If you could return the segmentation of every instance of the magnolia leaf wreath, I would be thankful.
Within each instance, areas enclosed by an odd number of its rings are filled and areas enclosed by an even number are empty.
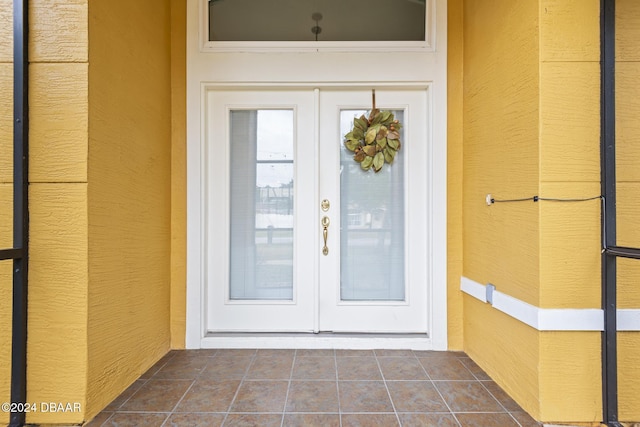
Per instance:
[[[385,163],[392,164],[397,152],[401,146],[399,131],[401,128],[399,121],[394,119],[394,115],[389,111],[380,111],[374,108],[368,118],[363,115],[359,118],[354,118],[354,125],[352,130],[343,137],[345,138],[344,145],[349,151],[354,152],[354,160],[359,163],[361,168],[366,171],[372,168],[376,173],[380,171]]]

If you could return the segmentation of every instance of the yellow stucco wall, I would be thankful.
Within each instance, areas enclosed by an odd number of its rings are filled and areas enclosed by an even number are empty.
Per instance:
[[[618,244],[624,246],[640,247],[640,222],[638,215],[640,208],[640,123],[640,88],[638,84],[640,77],[640,2],[633,0],[617,0],[616,9],[616,115],[617,119],[616,132],[616,159],[618,166],[617,174]],[[640,421],[640,351],[640,332],[619,332],[618,336],[619,366],[619,412],[621,420]],[[618,260],[618,304],[621,309],[640,309],[640,260]]]
[[[86,328],[87,308],[87,180],[86,167],[88,114],[87,97],[87,0],[61,2],[34,1],[30,3],[31,32],[30,51],[30,241],[28,367],[27,386],[28,400],[35,402],[64,402],[81,403],[84,412],[86,405],[85,397],[87,358]],[[27,422],[40,423],[78,422],[84,419],[84,413],[39,413],[27,414]]]
[[[496,310],[490,308],[478,300],[465,296],[464,307],[464,318],[465,348],[466,353],[484,369],[491,378],[495,380],[498,384],[534,418],[540,419],[541,405],[539,394],[540,382],[538,367],[540,356],[540,334],[526,325]]]
[[[495,0],[491,8],[479,1],[466,1],[464,9],[464,201],[464,275],[480,283],[493,282],[501,291],[538,306],[539,222],[538,205],[523,203],[486,205],[485,196],[490,193],[497,199],[507,199],[537,195],[539,178],[539,147],[537,143],[539,131],[538,9],[536,0],[517,1]]]
[[[87,0],[72,0],[64,2],[35,1],[30,2],[30,74],[30,203],[31,235],[30,244],[28,366],[28,397],[30,402],[72,402],[85,407],[86,368],[87,268],[87,181],[86,166],[87,144]],[[0,2],[0,82],[0,219],[0,247],[11,247],[12,115],[12,1],[4,0]],[[0,270],[0,304],[1,342],[10,343],[11,284],[10,261],[4,261]],[[3,345],[0,354],[0,400],[8,401],[9,383],[10,345]],[[27,422],[82,422],[85,410],[77,413],[57,414],[28,414]],[[0,424],[8,420],[7,413],[0,415]]]
[[[538,0],[517,1],[495,0],[489,8],[484,2],[466,0],[464,4],[464,14],[463,207],[463,275],[477,282],[494,284],[499,290],[534,305],[539,305],[539,270],[540,244],[539,205],[532,202],[486,205],[485,196],[490,193],[495,199],[509,199],[534,196],[539,190],[539,45]],[[540,334],[527,326],[470,297],[464,296],[464,350],[535,418],[540,416],[538,361]]]
[[[11,311],[12,289],[12,260],[0,261],[0,343],[11,343]],[[11,345],[3,345],[0,349],[0,402],[6,402],[10,400],[10,375]],[[9,420],[9,415],[5,413],[0,413],[0,424],[7,424]],[[0,197],[5,197],[3,189],[4,186],[0,186]],[[4,220],[6,214],[0,214],[0,220]]]
[[[447,5],[448,9],[448,69],[447,73],[448,83],[447,98],[448,106],[447,141],[447,246],[447,299],[448,303],[447,312],[448,346],[450,350],[463,350],[463,298],[459,286],[459,279],[462,275],[463,235],[462,231],[463,217],[463,124],[463,33],[464,16],[463,11],[463,0],[449,0]]]
[[[549,198],[588,198],[600,195],[600,85],[599,0],[541,0],[540,5],[540,195]],[[540,202],[540,308],[600,308],[601,288],[600,260],[601,252],[600,223],[600,200],[574,203]],[[564,422],[595,422],[602,419],[601,368],[600,359],[600,332],[545,332],[540,334],[540,395],[542,420]]]
[[[171,347],[175,349],[181,349],[185,347],[186,326],[186,0],[171,0],[171,94],[172,98],[171,111],[172,134],[171,153],[171,311]]]
[[[522,2],[494,1],[490,9],[480,2],[468,0],[464,4],[464,266],[463,275],[481,283],[494,283],[498,290],[541,308],[600,308],[600,200],[577,203],[547,202],[484,206],[484,195],[490,193],[497,198],[530,197],[535,194],[549,198],[580,198],[600,195],[600,101],[599,0],[533,0]],[[601,393],[600,332],[539,332],[466,296],[464,310],[464,349],[533,416],[543,421],[591,423],[602,419]],[[640,111],[639,95],[636,82],[640,74],[640,55],[637,43],[640,24],[640,4],[631,0],[618,1],[618,233],[620,245],[640,246],[640,235],[637,221],[640,153],[638,118]],[[638,332],[619,333],[620,419],[640,420],[640,375],[636,348],[640,343]],[[624,260],[619,262],[620,308],[640,308],[638,285],[640,265]]]
[[[171,137],[170,2],[153,0],[138,1],[112,0],[92,2],[89,7],[89,84],[88,229],[89,253],[87,415],[90,419],[170,349],[171,148]]]
[[[599,332],[553,332],[539,333],[540,347],[540,357],[538,366],[540,382],[540,415],[538,419],[546,422],[575,424],[582,423],[597,423],[602,420],[601,372],[600,346],[601,341]]]
[[[600,89],[599,0],[542,0],[540,7],[540,195],[549,198],[584,198],[598,196],[600,192]],[[600,200],[581,203],[540,203],[541,239],[541,279],[540,306],[547,308],[600,308]]]
[[[30,1],[30,149],[30,279],[29,286],[28,401],[80,403],[82,411],[70,413],[29,413],[27,423],[74,424],[91,418],[170,349],[171,143],[170,0],[162,2],[91,2],[86,0],[42,1]],[[0,42],[0,246],[11,247],[12,111],[12,44]],[[0,341],[10,344],[10,261],[0,263]],[[0,401],[9,401],[10,346],[2,345],[0,349]],[[0,0],[0,38],[11,41],[12,5],[8,0]],[[0,425],[8,421],[8,414],[1,413]]]

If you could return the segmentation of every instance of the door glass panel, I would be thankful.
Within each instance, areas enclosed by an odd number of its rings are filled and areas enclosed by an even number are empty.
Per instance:
[[[294,165],[293,110],[232,110],[230,114],[230,186],[230,231],[230,300],[291,300],[293,296],[293,229]]]
[[[341,244],[341,301],[401,301],[405,300],[404,209],[404,166],[403,149],[398,152],[392,165],[385,164],[380,172],[363,171],[358,163],[353,160],[353,153],[347,150],[340,140],[341,150],[340,186]],[[341,136],[347,134],[353,127],[353,119],[367,113],[366,111],[342,110],[340,117]],[[399,122],[403,122],[403,111],[392,111]]]
[[[425,21],[426,11],[425,0],[209,0],[209,41],[425,41]]]

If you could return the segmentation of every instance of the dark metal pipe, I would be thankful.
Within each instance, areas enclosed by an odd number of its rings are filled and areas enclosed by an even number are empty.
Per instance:
[[[605,196],[602,214],[602,227],[605,248],[612,248],[616,246],[616,175],[615,146],[615,0],[600,0],[601,75],[601,194]],[[604,311],[604,330],[602,334],[602,384],[603,412],[604,422],[609,426],[618,426],[617,361],[617,340],[616,261],[616,254],[607,249],[602,252],[602,307]]]
[[[0,249],[0,260],[7,260],[21,258],[23,253],[22,249],[16,248],[13,248],[9,249]]]
[[[640,259],[640,249],[636,248],[622,247],[613,246],[615,247],[607,247],[606,252],[608,255],[632,259]]]
[[[13,30],[14,46],[14,160],[13,241],[14,249],[22,252],[13,262],[13,297],[11,387],[10,398],[12,403],[23,403],[27,401],[26,397],[27,333],[28,239],[29,233],[28,202],[28,131],[29,127],[28,84],[29,80],[28,59],[28,0],[13,0],[14,26]],[[10,427],[24,426],[26,419],[26,412],[15,412],[10,414]]]

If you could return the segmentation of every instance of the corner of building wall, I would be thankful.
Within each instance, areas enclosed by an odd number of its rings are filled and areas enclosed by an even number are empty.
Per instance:
[[[89,302],[87,404],[86,418],[92,418],[171,349],[170,323],[171,203],[171,111],[169,39],[170,35],[169,1],[135,1],[118,0],[109,2],[91,2],[89,17],[89,151],[88,155],[89,265]]]
[[[601,333],[597,331],[541,331],[540,336],[540,354],[539,369],[541,410],[540,419],[545,422],[565,423],[588,422],[597,422],[602,419],[601,368]]]
[[[88,123],[87,0],[77,0],[71,8],[64,2],[49,2],[36,0],[29,2],[30,141],[29,156],[30,205],[29,302],[28,310],[27,393],[29,402],[36,402],[38,411],[27,413],[27,423],[81,423],[86,416],[88,363],[87,358],[88,245],[87,228],[87,129]],[[0,64],[0,93],[4,93],[4,82],[11,82],[10,65]],[[71,411],[50,411],[48,402],[64,402],[72,405]],[[2,22],[1,34],[13,27]],[[2,12],[10,11],[10,2],[4,2]],[[4,49],[0,47],[0,62],[3,62]],[[12,13],[0,13],[3,19]]]
[[[448,316],[447,320],[448,334],[448,349],[453,350],[462,350],[464,345],[463,322],[463,307],[462,294],[459,288],[459,283],[462,272],[462,221],[463,135],[463,0],[449,0],[447,6],[448,17],[447,96],[448,109],[447,150],[447,193],[448,197],[447,214],[447,257],[448,267],[447,280],[448,284],[447,288]]]
[[[172,95],[171,118],[172,135],[171,140],[171,269],[171,349],[184,349],[186,344],[186,0],[171,0],[171,91]]]
[[[484,303],[470,296],[464,295],[464,351],[531,416],[539,420],[541,415],[540,409],[538,365],[539,359],[539,332],[525,324],[495,309],[489,304]]]

